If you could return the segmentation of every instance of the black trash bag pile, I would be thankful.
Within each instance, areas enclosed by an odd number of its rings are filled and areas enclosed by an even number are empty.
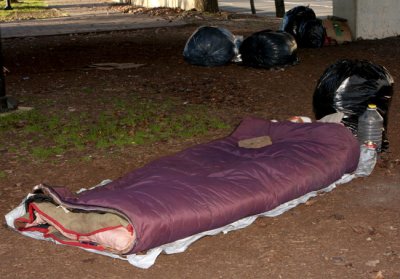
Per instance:
[[[218,66],[226,64],[234,58],[235,54],[235,38],[231,32],[224,28],[207,26],[204,26],[197,29],[191,36],[186,43],[183,53],[184,58],[189,64],[204,66]]]
[[[305,6],[297,6],[286,12],[283,18],[281,29],[282,30],[291,34],[295,37],[297,33],[299,28],[302,23],[307,21],[316,19],[316,15],[314,11],[310,8]]]
[[[323,47],[326,35],[326,31],[323,25],[321,20],[316,18],[314,11],[310,8],[305,6],[298,6],[285,13],[282,23],[281,30],[289,33],[294,36],[299,47],[318,48]]]
[[[318,81],[313,98],[313,106],[316,119],[319,119],[325,116],[337,112],[345,113],[342,123],[350,129],[354,135],[357,135],[358,118],[364,113],[370,103],[376,104],[379,112],[384,119],[384,129],[382,137],[382,150],[387,150],[389,143],[387,137],[388,113],[393,93],[393,78],[384,67],[365,60],[357,60],[343,59],[328,67]]]
[[[326,35],[326,31],[322,23],[322,20],[318,19],[315,19],[306,21],[301,24],[297,34],[297,40],[299,47],[306,48],[319,48],[323,47],[325,41]]]
[[[263,30],[255,33],[243,40],[240,46],[239,51],[243,65],[254,67],[270,68],[286,66],[287,65],[292,65],[298,62],[297,53],[297,45],[293,36],[286,32],[280,31]]]

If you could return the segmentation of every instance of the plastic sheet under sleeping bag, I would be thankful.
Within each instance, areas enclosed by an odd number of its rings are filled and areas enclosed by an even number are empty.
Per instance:
[[[393,93],[393,86],[394,82],[392,77],[386,68],[382,66],[366,60],[360,60],[342,59],[331,65],[326,69],[320,78],[315,89],[313,97],[313,106],[316,119],[319,119],[325,116],[337,112],[345,113],[342,122],[357,136],[358,119],[364,112],[370,103],[377,105],[378,110],[384,119],[384,125],[382,149],[387,149],[389,144],[387,137],[388,113]]]
[[[14,220],[12,226],[21,231],[33,231],[60,242],[99,251],[106,251],[119,255],[130,255],[228,225],[238,220],[274,209],[286,203],[310,193],[324,188],[341,178],[343,174],[353,172],[357,166],[360,152],[358,142],[347,128],[340,124],[326,123],[312,123],[272,122],[257,118],[245,118],[230,136],[204,144],[197,145],[170,156],[156,160],[104,186],[77,193],[70,192],[68,188],[39,185],[25,202],[25,215]],[[256,148],[238,147],[240,142],[264,137],[271,139],[267,145]],[[106,246],[115,241],[108,233],[114,231],[127,241],[118,244],[122,248]],[[85,221],[67,221],[68,218],[84,219]],[[98,243],[89,237],[99,237]],[[78,214],[74,217],[64,217],[70,214]],[[70,235],[71,239],[67,240],[66,235]],[[91,216],[80,216],[85,213]],[[78,234],[74,234],[78,230],[82,231]],[[100,243],[104,238],[106,243]]]

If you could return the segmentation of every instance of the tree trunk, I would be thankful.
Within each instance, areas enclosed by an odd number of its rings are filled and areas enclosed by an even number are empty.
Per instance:
[[[195,0],[195,6],[196,10],[203,12],[206,12],[215,13],[219,11],[218,2],[218,0]]]
[[[275,0],[276,13],[276,17],[280,17],[280,18],[284,16],[285,12],[285,9],[284,0]]]
[[[254,14],[256,14],[255,3],[254,5],[254,0],[250,0],[251,13]]]
[[[5,111],[6,111],[7,107],[7,103],[5,87],[5,77],[3,67],[3,65],[2,46],[1,29],[0,31],[0,112]]]

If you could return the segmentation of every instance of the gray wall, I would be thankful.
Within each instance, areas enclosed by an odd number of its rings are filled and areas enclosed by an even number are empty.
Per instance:
[[[376,39],[400,35],[400,0],[333,0],[333,15],[347,19],[354,39],[362,38],[363,39]]]

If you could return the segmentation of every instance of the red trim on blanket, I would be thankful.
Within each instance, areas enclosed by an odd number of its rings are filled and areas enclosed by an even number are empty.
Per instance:
[[[106,250],[105,249],[103,246],[99,245],[97,246],[92,244],[88,244],[80,242],[73,242],[62,240],[56,237],[52,234],[43,234],[44,237],[51,238],[62,244],[67,245],[80,247],[90,249],[102,251]]]
[[[50,238],[62,244],[67,245],[75,246],[88,249],[92,249],[102,251],[107,250],[102,246],[83,242],[79,242],[79,238],[82,236],[89,236],[98,233],[119,228],[124,226],[121,225],[103,228],[86,234],[81,234],[71,230],[67,229],[63,226],[57,221],[46,214],[37,207],[38,206],[30,202],[28,209],[29,214],[29,218],[20,217],[15,220],[20,221],[26,223],[30,223],[34,222],[35,218],[35,211],[36,211],[43,216],[52,222],[57,226],[67,233],[74,234],[77,238],[77,240],[68,241],[58,238],[54,235],[47,232],[50,231],[46,228],[33,227],[23,228],[18,228],[19,231],[34,231],[42,233],[45,238]],[[129,232],[133,235],[134,230],[132,225],[128,224],[126,228],[128,232]]]
[[[32,204],[30,204],[28,208],[29,212],[29,216],[30,222],[31,224],[35,219],[35,217],[33,209],[30,205]]]
[[[39,209],[35,204],[31,203],[29,206],[29,211],[31,215],[31,208],[32,208],[52,222],[64,231],[64,232],[76,235],[77,239],[78,240],[80,236],[88,236],[114,229],[119,228],[124,226],[121,225],[103,228],[98,230],[93,231],[89,233],[84,234],[76,232],[77,231],[70,230],[61,225],[58,221],[52,218]]]
[[[130,224],[129,223],[126,229],[129,230],[127,231],[131,233],[132,236],[134,232],[133,226]]]
[[[44,228],[32,227],[28,227],[30,228],[19,228],[18,230],[24,232],[22,231],[38,232],[42,233],[44,238],[50,238],[62,244],[67,245],[73,246],[90,249],[102,251],[106,250],[103,246],[99,245],[89,244],[80,242],[68,241],[63,240],[58,238],[54,235],[50,233],[48,233],[48,229]]]
[[[31,223],[35,220],[34,215],[33,209],[32,209],[30,205],[28,209],[29,214],[29,218],[20,217],[14,220],[16,221],[14,222],[19,221],[25,223]]]

